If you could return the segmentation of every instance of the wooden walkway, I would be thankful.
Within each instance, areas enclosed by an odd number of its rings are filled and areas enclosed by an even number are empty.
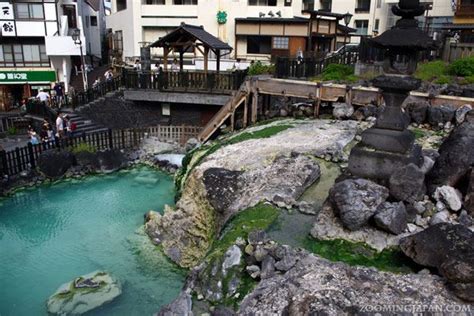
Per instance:
[[[198,138],[201,142],[205,142],[211,138],[223,124],[230,126],[231,131],[235,130],[235,123],[237,119],[242,121],[243,128],[256,123],[259,113],[264,113],[271,106],[266,102],[259,102],[259,97],[266,95],[292,97],[306,99],[314,105],[314,117],[318,117],[321,102],[345,102],[352,105],[361,106],[365,106],[371,104],[379,106],[382,104],[383,100],[379,89],[371,87],[352,87],[347,85],[333,84],[323,84],[314,82],[260,77],[252,77],[247,79],[220,110],[203,129],[199,134]],[[433,106],[439,106],[445,104],[450,104],[459,107],[465,104],[470,104],[474,106],[474,98],[468,98],[440,95],[430,99],[429,93],[412,92],[410,96],[428,101]]]

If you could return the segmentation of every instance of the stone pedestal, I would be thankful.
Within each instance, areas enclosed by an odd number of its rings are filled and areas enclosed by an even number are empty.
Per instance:
[[[388,179],[395,170],[408,164],[413,163],[419,166],[423,163],[421,148],[415,144],[415,137],[407,128],[409,124],[409,120],[400,107],[410,91],[415,89],[419,86],[420,82],[412,77],[402,76],[385,75],[379,77],[374,80],[374,86],[381,88],[386,105],[384,112],[379,116],[375,126],[362,133],[362,141],[352,149],[349,161],[349,170],[353,175],[361,177],[377,179]]]

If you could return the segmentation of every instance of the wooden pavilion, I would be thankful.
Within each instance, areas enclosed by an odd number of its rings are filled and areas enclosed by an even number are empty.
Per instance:
[[[220,61],[221,57],[228,54],[232,51],[232,47],[222,41],[211,34],[204,30],[203,26],[198,26],[186,24],[183,22],[178,28],[148,46],[151,47],[162,47],[164,51],[163,56],[163,60],[164,68],[167,68],[169,54],[175,52],[179,54],[179,63],[180,71],[183,71],[183,64],[184,54],[195,50],[196,48],[204,57],[204,70],[207,74],[208,68],[209,51],[215,52],[216,58],[216,69],[218,73],[220,69]]]

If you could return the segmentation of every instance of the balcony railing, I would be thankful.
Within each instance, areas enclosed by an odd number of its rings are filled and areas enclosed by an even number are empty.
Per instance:
[[[158,75],[152,72],[144,71],[137,72],[130,70],[124,70],[122,74],[125,87],[129,89],[153,89],[161,91],[177,91],[217,93],[230,93],[237,90],[245,79],[246,71],[222,72],[187,71],[179,72],[163,72]]]

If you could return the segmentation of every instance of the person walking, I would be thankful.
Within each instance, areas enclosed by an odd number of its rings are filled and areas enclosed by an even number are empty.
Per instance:
[[[64,122],[63,118],[61,114],[62,113],[58,111],[58,112],[56,120],[56,125],[57,137],[60,139],[64,137]]]
[[[55,96],[56,104],[60,110],[61,106],[62,108],[64,97],[64,91],[62,86],[60,82],[56,82],[53,88],[54,92],[55,90]]]
[[[42,89],[40,89],[36,97],[40,102],[47,106],[48,104],[49,106],[50,95]]]

